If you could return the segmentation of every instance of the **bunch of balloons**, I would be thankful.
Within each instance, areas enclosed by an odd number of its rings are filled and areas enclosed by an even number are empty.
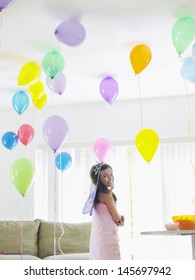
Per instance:
[[[35,107],[39,109],[42,109],[45,105],[47,101],[47,97],[45,91],[43,83],[40,81],[41,73],[41,69],[35,62],[31,61],[22,66],[22,67],[19,72],[18,77],[18,85],[21,86],[28,86],[28,92],[30,96]],[[25,95],[25,97],[20,94],[21,98],[20,103],[24,103],[27,99]]]
[[[32,126],[28,124],[24,124],[19,127],[17,134],[15,132],[11,131],[9,131],[3,134],[2,138],[2,142],[3,146],[9,150],[11,150],[15,148],[17,145],[19,140],[23,145],[27,146],[33,139],[34,137],[34,130]]]

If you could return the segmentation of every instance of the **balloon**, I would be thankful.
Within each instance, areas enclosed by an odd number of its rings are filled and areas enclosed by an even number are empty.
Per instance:
[[[18,85],[23,86],[25,86],[36,80],[40,78],[41,72],[39,66],[34,62],[29,62],[26,64],[20,69],[18,77]]]
[[[66,87],[66,78],[64,74],[62,73],[57,76],[58,77],[53,78],[53,79],[47,76],[46,79],[46,83],[47,85],[53,92],[61,95],[64,91]]]
[[[96,155],[99,160],[99,161],[103,162],[107,154],[110,150],[111,146],[111,144],[108,140],[104,138],[99,138],[101,139],[96,140],[96,142],[95,142],[93,147],[94,149],[94,151]]]
[[[7,8],[13,4],[16,0],[0,0],[0,11],[3,9]]]
[[[37,99],[39,99],[44,93],[44,86],[42,82],[40,81],[38,81],[34,83],[29,86],[28,89],[29,93],[34,100]]]
[[[56,166],[59,170],[63,171],[67,169],[71,166],[72,160],[71,156],[69,156],[71,155],[65,152],[62,152],[60,153],[56,156],[55,161]]]
[[[146,162],[150,162],[152,159],[158,147],[159,141],[159,137],[157,133],[153,130],[148,128],[144,129],[143,129],[137,134],[136,139],[136,146],[138,150],[141,155],[146,161]]]
[[[70,18],[69,20],[66,20],[59,24],[56,28],[54,33],[57,39],[64,44],[65,44],[72,47],[80,45],[85,39],[86,37],[86,32],[84,27],[78,20],[74,18]]]
[[[39,109],[42,109],[45,105],[47,101],[47,95],[45,93],[38,99],[32,99],[32,101],[35,107]]]
[[[179,55],[183,53],[185,50],[191,43],[194,40],[195,36],[195,21],[193,18],[186,16],[183,17],[177,20],[172,29],[172,39],[174,46],[176,50]]]
[[[43,68],[47,76],[48,76],[53,79],[54,78],[60,74],[63,71],[64,67],[64,59],[62,55],[58,52],[53,50],[53,51],[48,52],[44,57],[42,61]]]
[[[111,77],[106,77],[101,81],[99,89],[101,94],[105,101],[109,103],[110,104],[112,104],[116,98],[118,94],[118,85],[116,81],[116,80]]]
[[[191,81],[189,82],[195,83],[195,61],[193,59],[189,58],[187,59],[185,59],[181,68],[181,76],[182,76],[184,80]]]
[[[61,145],[68,131],[68,126],[66,122],[62,117],[55,115],[46,119],[46,121],[45,121],[42,129],[44,138],[51,149],[55,152],[57,151],[57,150]]]
[[[5,132],[7,133],[3,134],[2,139],[2,143],[4,146],[6,148],[10,150],[11,150],[16,147],[16,146],[18,143],[18,137],[15,133],[10,131],[11,132]]]
[[[34,131],[33,127],[27,124],[23,124],[25,125],[21,125],[18,130],[18,137],[21,142],[25,145],[29,144],[32,140],[34,136]]]
[[[27,93],[23,91],[19,91],[15,93],[12,99],[12,104],[15,110],[19,115],[23,113],[27,108],[29,104],[29,98],[27,94],[25,94]]]
[[[34,174],[35,169],[34,165],[29,159],[25,158],[19,158],[21,159],[17,159],[11,166],[11,176],[12,182],[15,186],[19,193],[23,196],[25,195],[32,182]]]
[[[193,44],[192,47],[192,57],[194,61],[195,59],[195,44]]]
[[[150,62],[152,55],[149,47],[143,44],[141,44],[136,46],[131,50],[130,55],[130,61],[133,69],[136,75],[142,72],[147,66]]]

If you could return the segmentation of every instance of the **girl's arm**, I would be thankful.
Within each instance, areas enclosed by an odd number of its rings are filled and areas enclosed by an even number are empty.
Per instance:
[[[120,226],[121,224],[121,227],[124,223],[123,224],[123,219],[121,215],[118,213],[115,202],[114,201],[111,193],[107,194],[109,193],[104,193],[102,196],[103,203],[105,203],[108,209],[111,214],[112,217],[116,224]]]

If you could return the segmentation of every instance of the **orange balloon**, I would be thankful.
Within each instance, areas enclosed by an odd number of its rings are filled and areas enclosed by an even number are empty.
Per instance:
[[[150,62],[152,55],[152,54],[149,47],[143,44],[141,44],[136,46],[131,50],[130,55],[130,61],[132,66],[135,73],[136,74],[138,74],[142,72]]]

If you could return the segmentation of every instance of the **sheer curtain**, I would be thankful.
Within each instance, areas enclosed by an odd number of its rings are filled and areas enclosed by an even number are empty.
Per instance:
[[[119,229],[120,240],[123,259],[191,259],[191,242],[190,237],[174,237],[144,236],[140,234],[143,231],[160,230],[164,230],[164,223],[172,221],[172,215],[187,214],[192,214],[194,210],[193,200],[195,196],[195,179],[193,167],[194,151],[195,145],[187,143],[168,143],[160,144],[158,149],[153,159],[150,164],[146,163],[138,152],[135,146],[124,143],[120,143],[112,146],[111,150],[105,161],[112,166],[115,180],[115,186],[114,191],[118,198],[117,205],[119,212],[125,216],[125,226]],[[72,163],[68,170],[62,171],[57,170],[55,163],[55,154],[45,147],[36,150],[36,157],[35,200],[35,217],[63,222],[76,222],[91,221],[91,216],[82,214],[82,209],[89,193],[90,183],[89,173],[90,167],[97,161],[91,144],[84,146],[74,145],[74,147],[66,147],[58,152],[65,151],[71,155],[72,159]]]

